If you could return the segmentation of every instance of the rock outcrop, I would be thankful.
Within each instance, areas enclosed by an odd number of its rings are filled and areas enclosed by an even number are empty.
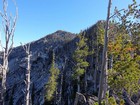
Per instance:
[[[75,81],[72,78],[73,66],[74,66],[72,57],[73,53],[76,48],[76,43],[78,39],[75,34],[59,30],[52,34],[46,36],[36,41],[32,42],[31,43],[31,55],[32,53],[31,60],[31,86],[30,90],[31,96],[31,103],[34,105],[44,105],[45,86],[47,82],[50,75],[49,74],[49,70],[51,62],[52,56],[52,51],[55,51],[56,58],[55,62],[58,67],[60,71],[60,75],[58,79],[58,83],[57,94],[55,98],[57,105],[72,105],[74,104],[76,89]],[[6,105],[22,105],[24,102],[25,81],[25,74],[27,65],[25,52],[22,47],[23,46],[19,46],[15,48],[14,48],[12,52],[9,57],[9,70],[7,73],[7,88],[5,102],[6,100]],[[94,73],[93,69],[96,64],[93,61],[95,60],[95,56],[90,56],[89,55],[88,60],[91,66],[88,68],[87,73],[87,83],[88,81],[87,91],[84,96],[87,97],[86,95],[89,94],[90,98],[87,98],[87,102],[91,105],[95,100],[94,101],[94,97],[90,96],[93,95],[94,91],[93,87],[94,87],[93,75]],[[95,40],[97,34],[96,33],[97,26],[93,24],[93,26],[86,30],[86,37],[87,37],[91,40]],[[89,46],[91,48],[89,49],[93,49],[93,46]],[[84,89],[84,85],[80,86]],[[90,45],[91,41],[89,41],[89,45]],[[12,102],[14,104],[9,104]],[[84,92],[83,89],[82,92]]]
[[[31,95],[32,93],[31,97],[34,97],[34,101],[33,99],[31,100],[34,105],[43,105],[44,101],[44,87],[48,80],[49,76],[49,69],[51,62],[52,50],[55,50],[56,56],[56,64],[57,64],[59,69],[62,70],[62,66],[64,62],[64,56],[70,55],[65,53],[65,51],[67,48],[64,50],[64,46],[71,42],[76,36],[77,35],[67,32],[65,32],[60,30],[56,32],[38,40],[33,42],[31,42],[31,54],[32,52],[31,60]],[[5,100],[7,104],[8,105],[11,99],[12,101],[13,99],[14,105],[21,105],[23,104],[25,84],[24,82],[25,78],[25,73],[27,65],[26,59],[26,55],[24,50],[23,50],[22,46],[20,46],[15,48],[14,48],[9,58],[9,70],[7,74],[7,91],[6,100]],[[71,49],[69,48],[68,48],[69,50]]]

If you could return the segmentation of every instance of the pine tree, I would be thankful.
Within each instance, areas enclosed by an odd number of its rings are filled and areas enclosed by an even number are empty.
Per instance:
[[[86,43],[87,40],[83,34],[82,36],[82,32],[79,36],[78,34],[79,42],[76,43],[77,47],[77,48],[74,53],[73,56],[75,67],[74,65],[74,70],[73,75],[74,77],[77,81],[77,92],[80,92],[80,78],[85,72],[85,71],[89,64],[86,60],[87,57],[89,53],[88,52],[88,47]]]
[[[139,48],[140,48],[139,40],[140,36],[140,32],[139,27],[140,27],[139,20],[139,7],[140,5],[137,5],[135,0],[133,0],[133,3],[128,6],[128,9],[126,9],[121,13],[116,10],[115,11],[117,15],[118,18],[119,16],[119,21],[116,22],[120,23],[118,25],[119,30],[117,31],[117,35],[115,36],[115,40],[113,43],[109,43],[109,55],[112,54],[113,56],[113,66],[111,70],[109,70],[109,84],[111,91],[112,89],[114,93],[117,94],[122,97],[122,94],[125,98],[125,102],[126,100],[128,104],[135,105],[135,103],[131,100],[131,96],[138,93],[138,91],[140,88],[139,84],[140,74],[140,64],[139,66],[140,59],[140,52]],[[140,98],[136,104],[137,105],[139,105],[140,103]]]
[[[94,40],[94,44],[91,46],[94,46],[94,49],[95,61],[94,60],[95,64],[94,77],[93,75],[94,80],[93,78],[94,84],[94,93],[97,93],[97,89],[98,77],[98,73],[100,69],[100,65],[101,61],[100,56],[102,55],[101,52],[104,40],[104,32],[105,34],[104,29],[104,23],[105,25],[104,21],[99,21],[97,24],[96,37],[95,35],[96,38]]]
[[[52,101],[52,100],[54,97],[54,95],[57,90],[57,81],[59,73],[59,69],[55,67],[55,55],[53,51],[52,63],[49,71],[50,72],[50,76],[48,82],[45,87],[46,89],[45,100],[48,101]]]
[[[130,36],[127,34],[119,34],[115,39],[115,41],[112,45],[110,42],[109,53],[110,53],[114,56],[114,60],[113,67],[110,71],[109,69],[109,83],[110,89],[114,91],[115,93],[116,94],[123,95],[124,92],[127,96],[128,97],[130,97],[135,93],[137,93],[140,88],[139,84],[140,74],[140,66],[139,64],[140,60],[140,56],[135,53],[136,49],[136,46],[133,45],[131,39],[130,41]],[[132,100],[128,100],[132,102],[130,103],[133,103]],[[128,98],[130,99],[132,98]]]

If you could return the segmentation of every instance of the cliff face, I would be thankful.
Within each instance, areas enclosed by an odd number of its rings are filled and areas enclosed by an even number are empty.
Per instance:
[[[74,65],[72,61],[72,55],[74,51],[76,48],[76,43],[78,40],[76,34],[68,33],[60,30],[52,34],[45,36],[45,37],[33,42],[31,42],[31,54],[32,52],[31,61],[31,86],[30,90],[31,94],[31,103],[34,105],[43,105],[44,101],[44,96],[45,92],[44,88],[46,83],[47,83],[49,76],[49,70],[51,62],[52,53],[53,49],[55,51],[56,59],[56,64],[58,67],[60,71],[60,75],[58,81],[58,88],[57,92],[58,92],[57,96],[54,98],[58,100],[59,105],[73,105],[76,89],[74,82],[72,78],[72,68]],[[14,48],[9,58],[9,70],[7,74],[7,86],[6,105],[11,105],[9,104],[12,100],[14,104],[15,105],[22,105],[24,101],[24,96],[25,84],[24,79],[25,81],[25,74],[27,65],[25,52],[21,46],[18,47]],[[92,76],[94,64],[92,64],[92,67],[89,67],[87,71],[88,75],[88,89],[87,93],[89,94],[93,94],[93,83],[92,78],[93,80],[93,74]],[[96,35],[95,31],[96,27],[96,26],[97,25],[93,26],[87,30],[86,30],[88,34],[87,37],[92,37]],[[89,56],[89,59],[88,57],[90,63],[93,63],[94,58],[95,57]],[[91,38],[92,41],[95,38]],[[91,33],[92,29],[94,31]],[[61,99],[61,103],[59,102]],[[90,58],[92,57],[93,59]]]
[[[32,52],[31,61],[31,97],[33,98],[32,101],[35,105],[42,105],[44,102],[44,87],[48,80],[49,76],[49,68],[51,63],[52,51],[53,50],[55,50],[56,56],[56,64],[57,64],[59,69],[62,70],[62,66],[64,62],[64,56],[68,56],[71,51],[66,51],[65,53],[65,50],[70,50],[72,49],[71,44],[69,47],[69,43],[76,37],[76,35],[68,32],[60,31],[58,31],[56,32],[38,40],[33,42],[31,42],[31,54]],[[25,52],[21,46],[18,47],[13,49],[13,50],[9,58],[9,70],[7,74],[7,92],[6,99],[7,105],[8,105],[9,101],[13,99],[14,105],[22,105],[24,97],[25,81],[24,83],[25,78],[26,66],[27,68],[26,56]],[[67,45],[68,43],[68,47]]]

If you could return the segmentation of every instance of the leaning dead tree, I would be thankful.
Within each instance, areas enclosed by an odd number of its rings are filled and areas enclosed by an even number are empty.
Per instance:
[[[17,19],[18,15],[18,9],[16,5],[16,4],[15,2],[16,10],[16,15],[13,17],[12,15],[8,15],[8,11],[7,10],[8,4],[7,0],[4,0],[2,1],[3,5],[2,3],[3,9],[3,11],[0,11],[0,15],[2,19],[3,31],[5,31],[0,33],[5,33],[1,36],[4,37],[4,44],[2,44],[2,40],[0,40],[1,48],[2,46],[3,58],[3,62],[1,66],[2,80],[1,98],[1,100],[0,104],[3,105],[4,105],[4,102],[5,98],[4,100],[6,93],[6,76],[8,69],[8,58],[13,48],[13,46],[14,40],[13,42],[14,35],[16,24]]]
[[[104,44],[102,58],[101,72],[99,86],[99,91],[98,95],[99,101],[98,99],[99,105],[101,105],[101,102],[105,93],[106,93],[104,89],[107,88],[106,85],[107,83],[106,82],[108,81],[104,80],[108,77],[106,77],[107,67],[107,53],[108,39],[108,28],[109,24],[110,14],[111,4],[112,0],[109,0],[108,7],[107,15],[106,24],[105,32],[104,39]]]
[[[30,44],[26,44],[28,45],[24,45],[23,48],[25,50],[27,58],[26,57],[27,62],[27,66],[26,75],[25,83],[26,87],[25,92],[25,105],[30,105],[30,83],[31,85],[30,78],[30,71],[31,67],[30,60],[31,56],[30,49]]]

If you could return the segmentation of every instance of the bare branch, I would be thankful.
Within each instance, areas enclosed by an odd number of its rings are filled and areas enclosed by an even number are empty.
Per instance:
[[[110,19],[114,17],[116,15],[122,11],[126,10],[124,9],[122,9],[116,12],[111,16],[108,18]]]
[[[22,42],[21,44],[22,46],[27,55],[30,55],[30,47],[31,43],[25,44],[27,45],[22,45]]]
[[[6,0],[3,0],[3,8],[5,17],[7,17],[7,10],[8,4]]]
[[[5,16],[3,15],[1,11],[0,10],[0,14],[2,18],[6,20]]]
[[[12,52],[13,48],[14,41],[13,40],[14,35],[12,35],[11,42],[11,46],[10,44],[8,55]]]
[[[8,58],[10,53],[12,52],[13,46],[14,41],[13,40],[15,30],[18,13],[18,11],[15,1],[14,3],[16,7],[16,15],[13,19],[12,16],[13,15],[8,16],[7,7],[8,9],[8,4],[7,0],[3,0],[3,14],[0,10],[0,15],[2,18],[2,23],[5,39],[5,43],[3,44],[5,44],[3,48],[2,43],[0,40],[0,44],[4,53],[3,54],[3,61],[2,68],[3,66],[2,71],[2,76],[3,74],[2,79],[2,94],[1,92],[2,105],[6,104],[4,103],[4,99],[5,101],[4,97],[6,90],[6,77],[8,69],[9,69],[8,64]]]
[[[25,90],[23,89],[22,90],[22,91],[25,95]]]
[[[0,46],[2,51],[3,51],[2,40],[2,35],[1,37],[2,34],[0,29]]]
[[[16,6],[16,15],[13,20],[13,25],[11,30],[10,35],[13,35],[15,30],[17,20],[18,16],[18,8]]]

